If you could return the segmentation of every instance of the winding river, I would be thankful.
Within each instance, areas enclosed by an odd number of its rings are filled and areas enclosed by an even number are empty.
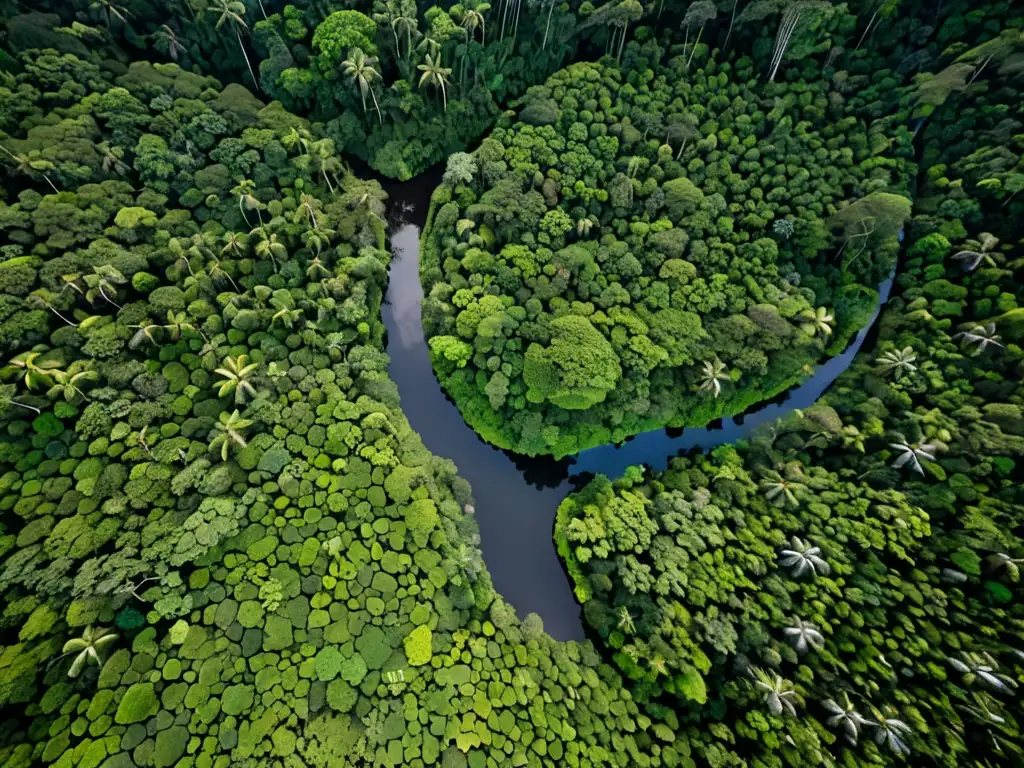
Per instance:
[[[406,183],[380,180],[390,197],[388,223],[393,258],[383,312],[392,380],[396,381],[405,415],[431,452],[451,459],[472,486],[484,560],[498,592],[515,607],[520,617],[533,611],[542,617],[546,631],[558,640],[584,639],[581,612],[552,541],[555,512],[560,501],[591,474],[620,475],[628,465],[643,464],[663,470],[671,457],[690,449],[706,450],[744,438],[758,426],[813,404],[853,360],[890,292],[891,278],[880,287],[880,303],[870,321],[843,353],[820,365],[810,379],[771,402],[713,427],[655,431],[638,435],[620,446],[605,445],[557,462],[548,458],[533,459],[497,449],[482,441],[465,422],[434,376],[421,321],[422,288],[419,277],[419,242],[433,188],[440,183],[441,170],[437,168]]]

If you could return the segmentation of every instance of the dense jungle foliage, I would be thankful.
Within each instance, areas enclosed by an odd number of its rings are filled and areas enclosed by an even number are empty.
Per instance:
[[[25,118],[14,121],[4,146],[18,157],[47,157],[21,166],[17,195],[0,208],[4,240],[2,340],[10,361],[5,371],[0,584],[4,595],[0,657],[0,763],[6,766],[467,765],[577,762],[675,764],[692,746],[670,711],[642,710],[590,645],[555,644],[534,614],[521,622],[494,591],[480,558],[469,490],[448,461],[430,456],[404,419],[386,369],[379,312],[387,266],[380,185],[311,164],[307,122],[244,91],[167,65],[137,64],[113,79],[70,54],[32,53],[6,89],[24,96]]]
[[[651,64],[625,72],[602,64],[576,64],[529,91],[514,125],[506,121],[471,155],[453,154],[428,227],[422,269],[429,296],[423,314],[437,373],[469,423],[488,441],[520,453],[565,455],[662,426],[701,425],[788,389],[824,355],[843,348],[878,300],[875,287],[894,267],[898,233],[911,208],[904,188],[911,129],[894,121],[858,119],[874,92],[830,105],[828,83],[758,84],[750,57],[721,66],[681,52],[660,67],[661,51],[652,43],[639,51]]]
[[[1011,765],[1021,760],[1021,16],[1008,2],[426,3],[301,0],[0,0],[0,764],[5,768]],[[497,596],[482,560],[471,490],[450,461],[431,455],[405,419],[387,370],[381,307],[389,260],[382,187],[351,172],[342,152],[404,178],[465,147],[495,121],[508,100],[525,96],[473,155],[455,153],[435,200],[424,270],[435,293],[425,305],[428,322],[455,324],[433,343],[486,415],[528,391],[514,391],[511,323],[543,302],[501,282],[534,277],[550,297],[531,366],[548,406],[572,409],[608,391],[606,375],[619,367],[618,388],[661,350],[702,360],[732,325],[769,319],[786,341],[726,348],[700,384],[685,378],[679,397],[706,409],[701,419],[739,408],[831,353],[862,324],[876,285],[897,260],[896,221],[906,222],[897,297],[884,312],[876,350],[863,356],[823,402],[750,442],[676,460],[660,475],[596,478],[559,512],[558,541],[595,642],[559,643]],[[566,453],[644,427],[486,421],[525,442],[521,450]],[[622,103],[621,137],[593,118]],[[516,239],[527,277],[498,263]],[[699,350],[687,349],[694,314],[708,334]],[[553,359],[563,353],[577,380],[556,378]],[[668,331],[643,316],[670,309]]]
[[[1018,682],[1024,678],[1024,615],[1019,584],[1024,516],[1020,464],[1024,456],[1024,293],[1021,288],[1021,208],[1006,185],[1020,167],[1020,136],[1007,148],[1005,133],[1020,130],[1021,112],[1011,78],[998,77],[939,112],[923,132],[924,171],[898,282],[901,293],[884,310],[875,351],[862,355],[818,404],[762,430],[751,442],[675,459],[662,474],[631,468],[621,480],[596,479],[560,506],[556,534],[588,623],[601,636],[640,699],[673,696],[684,706],[709,708],[747,752],[775,752],[782,727],[798,745],[825,743],[843,764],[882,765],[903,754],[914,764],[1011,765],[1023,760]]]

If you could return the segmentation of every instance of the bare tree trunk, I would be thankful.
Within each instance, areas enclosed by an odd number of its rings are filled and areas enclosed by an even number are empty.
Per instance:
[[[869,21],[856,47],[854,53],[858,50],[864,42],[877,18],[878,11],[877,7],[869,20]]]
[[[727,50],[730,42],[734,27],[738,2],[738,0],[734,0],[731,13],[727,36],[722,49],[723,53]]]
[[[260,92],[259,82],[256,77],[243,44],[239,33],[237,27],[235,29],[236,33],[236,37],[241,51],[245,60],[249,71],[254,83],[257,92]]]
[[[53,307],[48,304],[47,303],[47,307],[57,316],[63,321],[67,324],[73,327],[77,327],[77,324],[69,320],[61,313]]]
[[[546,23],[545,32],[542,44],[542,50],[545,50],[548,36],[553,9],[556,0],[550,0],[549,5],[549,10]]]
[[[981,65],[975,70],[971,77],[967,82],[965,87],[971,85],[977,78],[989,63],[993,57],[991,54],[989,57],[982,61]]]
[[[776,49],[773,55],[772,64],[769,81],[773,82],[784,57],[793,33],[801,17],[801,10],[792,11],[791,9],[783,18],[776,39]]]
[[[686,67],[687,72],[691,63],[696,50],[696,46],[699,44],[702,34],[704,28],[704,24],[700,28],[698,36],[691,51],[688,59],[687,60]]]
[[[373,90],[372,85],[369,89],[376,110],[378,114],[379,122],[382,126],[383,121],[382,120],[382,116],[379,107],[379,105],[376,99],[374,90]]]

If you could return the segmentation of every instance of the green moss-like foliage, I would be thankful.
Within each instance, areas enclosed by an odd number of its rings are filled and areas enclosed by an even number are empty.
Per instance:
[[[5,361],[0,404],[0,765],[111,768],[139,766],[597,766],[887,765],[893,742],[871,725],[849,746],[824,702],[851,687],[866,719],[897,718],[909,726],[907,764],[1004,765],[1020,737],[1012,697],[981,685],[944,656],[1020,679],[1018,609],[1020,418],[1016,243],[1023,196],[1014,197],[1018,145],[1013,136],[1015,68],[998,51],[963,49],[1014,25],[986,7],[923,9],[932,35],[918,34],[902,5],[857,49],[860,7],[805,8],[777,81],[750,86],[766,116],[780,93],[817,124],[820,90],[797,81],[827,73],[831,110],[883,115],[900,104],[934,108],[936,77],[924,105],[873,52],[886,39],[894,67],[959,57],[986,64],[966,93],[919,132],[925,164],[898,301],[881,332],[884,353],[911,346],[918,361],[898,379],[873,360],[831,403],[765,439],[655,480],[634,474],[603,497],[639,538],[677,518],[643,503],[662,494],[692,504],[685,526],[653,535],[649,552],[616,551],[613,567],[576,562],[595,628],[608,619],[599,599],[635,579],[629,604],[675,599],[669,618],[596,633],[601,643],[555,643],[535,615],[521,622],[495,594],[480,559],[469,491],[449,462],[430,455],[405,421],[388,373],[379,311],[387,276],[382,190],[345,172],[336,148],[384,140],[390,166],[402,174],[447,151],[460,134],[434,135],[419,117],[445,110],[404,86],[427,51],[452,72],[448,121],[469,132],[492,118],[484,92],[502,92],[560,64],[578,34],[622,56],[623,95],[636,103],[663,89],[645,74],[673,38],[694,61],[668,77],[698,83],[717,24],[680,30],[681,10],[667,3],[656,35],[639,24],[636,4],[577,8],[551,6],[552,29],[544,41],[545,13],[521,14],[519,32],[472,29],[459,33],[465,7],[428,11],[431,43],[395,62],[383,8],[375,88],[397,83],[382,111],[403,119],[366,138],[357,89],[339,69],[303,98],[345,108],[333,125],[317,124],[199,72],[211,65],[247,74],[244,57],[283,29],[299,60],[284,68],[278,48],[260,70],[267,83],[311,66],[313,30],[334,7],[300,3],[265,25],[249,8],[241,49],[228,16],[214,35],[215,15],[180,4],[127,4],[127,24],[107,6],[6,18],[0,85],[0,176],[0,341]],[[610,136],[610,97],[571,105],[566,94],[538,92],[520,112],[538,135],[556,126],[562,108],[575,108],[594,147]],[[772,544],[809,529],[822,541],[831,574],[783,582]],[[434,209],[468,202],[467,186],[496,184],[502,163],[525,163],[533,148],[517,145],[475,177],[465,155],[454,157]],[[738,23],[730,49],[741,82],[767,68],[779,13],[762,24]],[[806,509],[777,511],[753,497],[792,461],[810,465]],[[774,716],[744,672],[750,663],[787,676],[798,696],[797,716]],[[697,279],[679,240],[637,223],[626,233],[667,251],[655,282]],[[687,158],[686,173],[669,180],[665,207],[690,218],[715,195]],[[575,241],[575,212],[546,202],[559,192],[543,177],[532,186],[546,201],[538,232]],[[881,178],[910,128],[871,135],[871,187],[891,189],[900,179]],[[821,653],[800,655],[780,629],[795,617],[819,623],[827,641]],[[657,109],[619,120],[644,154],[663,142]],[[116,634],[72,680],[64,650],[101,628]],[[936,445],[936,460],[893,469],[894,424],[905,440]],[[526,395],[499,364],[481,384],[489,401]],[[479,325],[494,331],[500,301],[487,274]],[[492,243],[500,229],[454,221],[457,239]],[[472,363],[478,347],[459,338],[440,352],[454,365]],[[798,289],[833,290],[826,263],[808,270]],[[149,44],[178,56],[181,66],[131,60]],[[978,350],[974,322],[995,323],[996,342]],[[973,273],[947,260],[961,249],[982,255]],[[659,560],[654,589],[630,558]],[[589,371],[590,360],[570,356],[555,376]],[[673,565],[700,585],[678,599]],[[803,166],[771,166],[797,189]],[[734,640],[743,652],[708,652],[708,643]],[[693,328],[699,313],[680,310],[673,327]],[[706,114],[747,109],[708,102]],[[845,142],[861,133],[836,122]]]
[[[424,319],[437,374],[469,423],[489,442],[526,454],[567,454],[664,425],[698,425],[739,411],[796,383],[808,367],[840,348],[863,320],[875,286],[893,266],[897,234],[911,207],[894,178],[905,165],[889,119],[873,119],[856,104],[831,103],[825,85],[775,86],[771,107],[760,102],[747,64],[690,63],[687,56],[655,60],[643,72],[623,72],[609,65],[577,63],[528,93],[517,121],[505,120],[472,156],[452,156],[444,186],[437,191],[423,251]],[[552,104],[552,119],[539,122],[528,117],[539,104]],[[878,225],[869,234],[853,232],[869,218]],[[833,255],[855,240],[856,256]],[[656,135],[647,124],[657,113]]]
[[[157,713],[158,709],[158,702],[153,683],[138,683],[128,688],[118,705],[114,721],[123,726],[145,721]]]
[[[432,655],[431,646],[432,634],[429,628],[421,625],[416,627],[403,641],[407,660],[411,666],[421,666],[429,663]]]
[[[733,727],[741,740],[756,740],[753,723],[785,722],[788,733],[824,733],[843,724],[843,710],[876,718],[877,725],[855,722],[851,737],[828,747],[838,761],[861,766],[873,759],[859,739],[872,734],[921,764],[956,759],[975,765],[1000,761],[1001,741],[1019,743],[1021,733],[1008,693],[1023,670],[1019,656],[1021,599],[1016,557],[1024,504],[1017,464],[1024,453],[1020,369],[1024,351],[1001,335],[1003,318],[991,297],[1014,309],[1024,298],[1019,284],[1010,280],[1013,251],[998,244],[1018,235],[1001,213],[1002,201],[983,191],[956,206],[946,204],[945,188],[973,172],[975,158],[989,151],[970,141],[946,143],[951,128],[940,122],[925,133],[926,156],[936,163],[927,173],[899,281],[900,295],[884,310],[876,348],[861,354],[821,402],[757,432],[751,440],[701,456],[677,457],[659,474],[633,468],[617,481],[599,477],[561,503],[556,536],[589,625],[600,635],[619,670],[645,695],[674,697],[681,708],[704,704],[720,693],[726,708],[743,711]],[[954,702],[984,700],[989,709],[986,739],[963,741],[952,735],[974,727],[973,715]],[[954,110],[946,119],[959,126],[996,119],[982,104],[960,117]],[[883,721],[899,720],[897,743],[885,740]],[[950,323],[950,302],[970,318]],[[980,685],[975,671],[982,665],[993,679]],[[987,212],[976,220],[964,213],[976,207]]]
[[[239,715],[245,712],[252,706],[254,694],[252,686],[244,685],[235,685],[227,688],[223,694],[221,708],[224,713],[230,715]]]

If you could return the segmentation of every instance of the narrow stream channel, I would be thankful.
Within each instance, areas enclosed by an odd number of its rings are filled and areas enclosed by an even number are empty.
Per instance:
[[[615,478],[631,465],[646,464],[660,471],[675,454],[694,449],[706,450],[747,437],[757,426],[782,417],[794,409],[810,407],[852,362],[890,293],[892,277],[881,286],[879,307],[845,352],[819,366],[812,378],[770,403],[712,428],[653,431],[636,436],[620,446],[604,445],[560,461],[515,455],[488,445],[467,425],[434,376],[421,321],[422,288],[419,277],[419,242],[433,188],[441,181],[439,168],[405,183],[381,181],[389,195],[389,235],[393,257],[382,317],[388,332],[389,371],[398,388],[405,415],[431,452],[451,459],[472,487],[484,561],[497,591],[516,609],[520,618],[533,611],[541,616],[548,633],[558,640],[579,640],[585,637],[581,613],[552,541],[555,512],[560,501],[590,474],[602,473]]]

